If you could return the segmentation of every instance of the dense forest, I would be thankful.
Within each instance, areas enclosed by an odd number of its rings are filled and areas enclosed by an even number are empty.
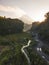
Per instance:
[[[49,43],[49,12],[45,14],[45,20],[41,22],[42,23],[36,22],[32,23],[32,26],[31,31],[37,32],[39,36],[39,38],[47,43]]]
[[[26,33],[23,33],[24,24],[21,20],[17,19],[14,19],[3,17],[0,16],[0,65],[27,65],[28,64],[26,59],[22,53],[21,50],[21,48],[25,42],[25,45],[27,43],[24,38],[30,37],[30,35]]]
[[[44,21],[40,24],[38,28],[39,34],[39,35],[43,41],[46,41],[44,42],[49,43],[49,12],[47,13],[46,13],[45,17],[46,17]]]
[[[2,35],[9,34],[22,32],[24,27],[24,23],[20,20],[18,19],[14,19],[3,17],[0,16],[0,35]]]
[[[37,43],[32,36],[30,33],[32,32],[38,33],[40,39],[45,41],[49,42],[49,12],[47,13],[46,13],[45,17],[46,17],[44,21],[40,22],[42,23],[36,22],[32,23],[32,28],[29,30],[30,32],[29,34],[27,30],[27,32],[23,32],[24,25],[23,21],[22,21],[18,19],[14,19],[3,17],[0,16],[0,65],[28,65],[27,59],[26,58],[22,52],[21,51],[22,46],[26,45],[28,42],[28,40],[32,39],[30,40],[32,41],[29,47],[24,50],[26,51],[29,58],[30,58],[31,64],[32,65],[49,65],[46,61],[39,56],[34,49],[34,46],[38,44]],[[49,50],[48,50],[46,49],[45,47],[44,52],[45,52],[45,49],[47,50],[46,51],[48,51],[47,54],[48,52],[49,54]]]

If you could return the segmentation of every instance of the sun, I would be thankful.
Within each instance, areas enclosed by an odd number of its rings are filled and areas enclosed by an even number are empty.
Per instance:
[[[34,21],[37,21],[42,22],[45,18],[45,17],[41,15],[40,17],[40,15],[35,17],[34,16]]]
[[[45,16],[44,16],[47,12],[47,10],[41,10],[41,11],[33,14],[33,17],[34,21],[38,21],[41,22],[45,20]]]
[[[33,16],[34,21],[38,21],[41,22],[45,19],[44,15],[45,15],[42,11],[42,13],[39,14],[39,12],[36,16],[36,13],[34,17]]]

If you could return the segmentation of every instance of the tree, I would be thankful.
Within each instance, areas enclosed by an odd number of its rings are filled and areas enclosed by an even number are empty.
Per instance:
[[[24,24],[21,20],[17,19],[6,18],[4,17],[0,17],[0,34],[4,35],[5,34],[9,34],[18,33],[19,31],[19,33],[23,31]]]
[[[47,43],[48,42],[49,44],[49,12],[45,14],[45,18],[46,17],[44,21],[42,21],[40,25],[38,27],[39,37],[44,41]]]

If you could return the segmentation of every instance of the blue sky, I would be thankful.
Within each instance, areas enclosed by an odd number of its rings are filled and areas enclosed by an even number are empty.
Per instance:
[[[27,14],[29,16],[36,21],[37,20],[38,21],[38,20],[40,21],[44,19],[44,14],[49,11],[49,0],[0,0],[0,15],[10,16],[9,17],[17,17],[18,16],[18,17],[21,16],[25,14],[25,11]],[[20,14],[20,13],[22,13]],[[20,8],[20,9],[19,9]],[[13,11],[12,10],[13,10]],[[18,11],[19,10],[19,11]],[[22,10],[23,10],[23,11]],[[18,12],[18,13],[17,13]]]

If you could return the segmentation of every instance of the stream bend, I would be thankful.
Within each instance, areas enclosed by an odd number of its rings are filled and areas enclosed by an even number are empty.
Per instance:
[[[21,49],[22,52],[25,56],[28,62],[28,65],[30,65],[30,60],[27,54],[24,49],[28,47],[30,45],[31,41],[30,39],[27,44],[28,45],[23,46]]]

